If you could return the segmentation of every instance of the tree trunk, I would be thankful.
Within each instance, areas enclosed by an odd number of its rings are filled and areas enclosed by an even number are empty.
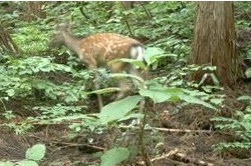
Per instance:
[[[197,2],[196,14],[197,14],[195,29],[195,34],[192,53],[193,53],[193,63],[201,65],[206,64],[218,67],[217,68],[215,73],[220,83],[225,87],[230,87],[236,84],[236,82],[241,73],[239,68],[238,55],[236,51],[236,47],[235,42],[236,38],[235,33],[234,23],[233,6],[232,2]],[[192,75],[193,80],[200,80],[205,72],[201,71],[197,71]]]
[[[8,32],[4,29],[4,28],[0,23],[0,52],[6,53],[4,52],[6,52],[17,55],[17,54],[19,50],[19,49],[15,43],[13,41],[11,37]]]
[[[132,9],[135,2],[136,1],[120,1],[120,2],[123,8],[124,7],[126,9]]]
[[[26,2],[24,6],[25,13],[25,17],[23,18],[27,21],[29,21],[36,20],[38,18],[45,18],[46,16],[46,14],[44,10],[43,11],[44,2],[40,1],[35,2],[29,1],[31,2]]]

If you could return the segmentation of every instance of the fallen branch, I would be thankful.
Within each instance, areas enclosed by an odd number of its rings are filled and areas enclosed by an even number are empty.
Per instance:
[[[199,166],[214,166],[214,164],[206,162],[201,160],[197,160],[192,158],[187,157],[185,154],[178,152],[178,149],[175,149],[170,151],[166,154],[162,155],[158,157],[156,157],[150,160],[152,162],[160,160],[166,159],[170,157],[171,157],[171,159],[181,162],[190,163],[195,164]],[[140,165],[145,165],[145,162],[143,161],[141,161],[136,164]]]
[[[56,143],[58,145],[64,145],[70,147],[78,147],[82,146],[87,147],[91,149],[93,149],[99,151],[104,151],[105,149],[105,148],[93,145],[86,144],[82,144],[67,142],[58,142],[54,141],[51,143]]]
[[[32,137],[42,140],[44,142],[48,143],[52,144],[50,143],[57,145],[61,145],[69,147],[77,147],[84,146],[89,148],[92,149],[99,151],[104,151],[105,149],[105,148],[93,145],[85,144],[81,144],[69,142],[62,142],[62,140],[59,140],[49,141],[35,135],[31,134],[28,136]]]
[[[157,130],[163,132],[178,132],[193,133],[211,133],[214,131],[210,130],[198,130],[182,129],[171,129],[165,128],[151,127],[152,128],[147,128],[144,130]],[[130,126],[120,125],[119,128],[128,129],[139,129],[138,127],[134,127]]]
[[[175,129],[161,128],[153,128],[159,131],[170,132],[179,132],[194,133],[211,133],[214,131],[208,130],[197,130],[183,129]]]
[[[212,133],[215,131],[209,130],[198,130],[182,129],[174,129],[164,128],[152,127],[150,128],[145,128],[146,131],[153,130],[157,130],[163,132],[176,132],[193,133]],[[69,125],[73,123],[83,123],[83,121],[81,120],[76,119],[74,120],[65,120],[62,122],[49,122],[45,124],[43,123],[38,122],[40,121],[28,121],[25,123],[28,123],[34,125]],[[139,127],[131,126],[120,125],[119,128],[126,129],[134,129],[139,130]],[[20,125],[22,124],[21,122],[17,122],[16,125]]]
[[[162,155],[162,156],[151,159],[151,163],[152,162],[159,160],[165,159],[177,153],[178,151],[178,149],[175,149],[170,151],[166,154]]]
[[[173,158],[177,160],[177,161],[181,161],[187,163],[191,163],[195,164],[199,166],[214,166],[214,164],[206,162],[201,160],[197,160],[193,158],[187,157],[185,154],[181,153],[175,153],[173,156]]]

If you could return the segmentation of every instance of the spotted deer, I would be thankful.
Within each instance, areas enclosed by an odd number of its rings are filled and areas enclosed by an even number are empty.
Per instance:
[[[129,63],[119,62],[108,64],[108,62],[115,59],[124,58],[130,58],[140,60],[144,60],[143,52],[144,54],[144,48],[142,44],[138,41],[129,37],[114,33],[98,33],[90,35],[86,37],[80,38],[74,36],[71,32],[69,24],[63,24],[65,25],[58,26],[56,31],[53,35],[50,41],[50,46],[65,45],[69,49],[77,54],[82,61],[87,65],[89,69],[95,69],[99,67],[106,67],[111,70],[111,72],[115,73],[119,73],[123,71],[140,76],[139,72],[131,65]],[[118,98],[120,98],[124,95],[124,91],[128,90],[128,85],[125,80],[119,80],[119,87],[122,91],[118,94]],[[101,96],[98,94],[98,99],[100,110],[103,105]],[[95,88],[99,88],[99,85],[95,84]]]

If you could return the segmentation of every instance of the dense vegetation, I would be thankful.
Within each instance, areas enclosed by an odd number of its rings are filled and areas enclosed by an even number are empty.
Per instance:
[[[0,49],[0,113],[0,132],[4,134],[0,139],[0,148],[7,149],[1,143],[6,134],[16,140],[22,142],[15,134],[25,136],[28,141],[22,145],[19,157],[15,157],[10,151],[0,151],[0,159],[7,164],[17,163],[21,165],[47,165],[51,164],[58,165],[66,164],[71,165],[93,165],[112,166],[120,163],[127,164],[166,165],[180,162],[198,164],[200,160],[192,162],[191,153],[195,153],[208,164],[213,163],[220,165],[227,164],[217,158],[221,155],[223,159],[236,158],[236,164],[242,163],[238,159],[249,158],[251,144],[250,127],[250,99],[248,86],[244,85],[245,90],[238,88],[228,91],[219,86],[216,76],[212,75],[214,85],[204,85],[203,77],[199,83],[190,80],[190,73],[199,69],[210,71],[216,70],[214,66],[198,66],[189,63],[195,16],[194,3],[188,2],[143,2],[135,3],[133,8],[126,8],[119,2],[44,2],[40,15],[26,11],[24,7],[26,2],[0,2],[1,24],[8,32],[19,51],[15,53]],[[111,74],[105,69],[101,68],[96,71],[90,71],[81,63],[78,57],[64,47],[47,46],[57,24],[71,22],[73,33],[80,37],[99,32],[113,32],[126,35],[141,41],[146,46],[146,76],[139,86],[133,86],[125,99],[113,101],[113,95],[116,91],[117,74]],[[249,31],[251,5],[247,2],[235,2],[236,30],[238,34]],[[245,36],[240,43],[240,55],[245,61],[246,78],[250,78],[250,70],[247,62],[251,58],[249,42],[251,37]],[[98,110],[95,93],[101,93],[106,105],[102,110]],[[102,84],[101,88],[96,92],[92,84],[96,81]],[[122,74],[118,77],[129,77],[135,79],[132,75]],[[95,72],[99,72],[100,78],[95,78]],[[60,160],[67,153],[69,158]],[[68,149],[60,155],[59,150]],[[73,147],[77,148],[77,152],[71,151]],[[10,153],[7,157],[1,154]],[[133,65],[141,66],[141,64],[133,63]],[[156,158],[162,154],[161,160]],[[195,144],[195,151],[191,150]],[[165,128],[174,129],[165,131]],[[24,155],[24,149],[28,149]],[[184,157],[183,153],[189,155]]]

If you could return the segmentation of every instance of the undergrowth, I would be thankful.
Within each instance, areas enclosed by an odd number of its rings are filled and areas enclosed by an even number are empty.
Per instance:
[[[18,57],[3,53],[0,60],[0,98],[3,115],[8,121],[1,125],[12,129],[18,134],[25,133],[38,124],[59,124],[68,121],[70,130],[74,133],[88,132],[86,133],[103,132],[114,126],[120,129],[125,122],[130,122],[126,131],[137,131],[139,152],[144,158],[145,162],[149,162],[146,154],[144,129],[152,126],[144,119],[147,115],[144,102],[149,101],[154,103],[173,102],[178,102],[181,107],[188,104],[194,104],[201,105],[215,112],[221,107],[225,96],[213,92],[222,90],[214,75],[205,75],[198,84],[189,80],[189,74],[201,68],[211,72],[215,67],[187,65],[187,58],[190,54],[190,47],[193,33],[194,15],[194,3],[182,2],[140,2],[135,8],[126,10],[117,2],[56,2],[54,3],[46,3],[45,8],[47,15],[46,19],[38,19],[30,22],[26,22],[17,17],[23,13],[19,12],[12,16],[1,11],[3,15],[3,21],[7,24],[15,24],[14,28],[8,28],[14,41],[22,50]],[[62,22],[71,22],[74,33],[81,37],[92,33],[103,32],[112,32],[119,33],[133,37],[143,42],[146,47],[146,59],[148,72],[153,74],[153,78],[143,80],[131,75],[123,74],[119,76],[138,80],[140,85],[131,90],[135,94],[117,101],[109,100],[103,109],[89,108],[92,94],[101,93],[109,98],[118,90],[113,88],[113,83],[110,79],[118,76],[103,69],[97,69],[103,81],[102,89],[95,92],[92,86],[95,73],[86,69],[73,54],[65,49],[49,48],[48,43],[50,37],[54,30],[54,26]],[[249,148],[250,134],[249,128],[250,116],[250,110],[246,108],[245,112],[236,111],[237,119],[220,117],[213,120],[224,123],[215,126],[221,129],[234,129],[236,134],[247,143],[220,144],[219,149],[231,147]],[[104,152],[100,157],[102,166],[112,166],[129,158],[132,153],[128,147],[121,147],[115,143],[111,149]],[[26,117],[23,121],[17,124],[12,120],[15,116],[15,110],[7,104],[17,100],[36,101],[27,107],[31,110],[38,113],[37,116]],[[215,81],[213,86],[203,86],[206,77],[210,77]],[[142,68],[142,64],[124,59],[124,61]],[[12,2],[20,6],[23,2]],[[238,22],[239,26],[244,23]],[[91,113],[86,112],[91,109]],[[9,21],[10,16],[13,20]]]

